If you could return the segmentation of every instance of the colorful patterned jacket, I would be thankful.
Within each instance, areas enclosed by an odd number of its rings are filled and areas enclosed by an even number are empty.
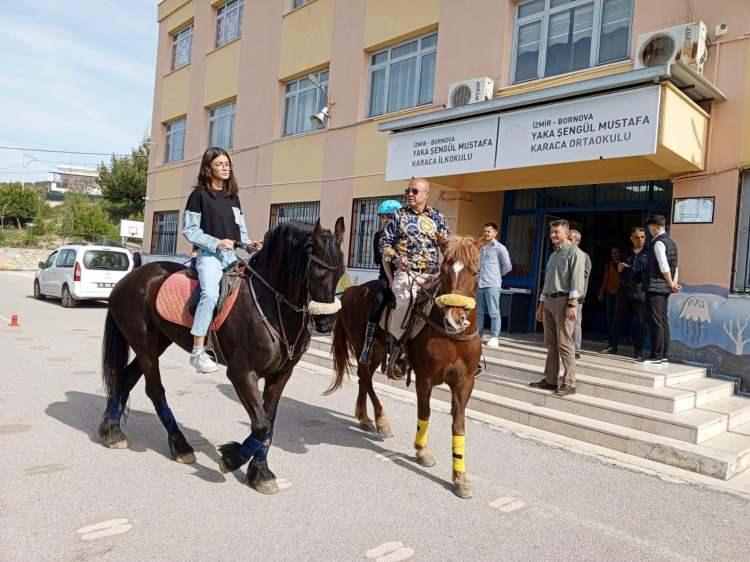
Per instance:
[[[385,227],[380,242],[381,253],[394,264],[403,257],[407,258],[411,270],[423,270],[429,273],[437,272],[439,265],[439,257],[438,238],[446,240],[450,234],[443,212],[428,206],[420,213],[408,206],[395,212]]]

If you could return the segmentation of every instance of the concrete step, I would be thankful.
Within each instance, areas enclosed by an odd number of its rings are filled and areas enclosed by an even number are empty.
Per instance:
[[[561,398],[543,395],[544,403],[538,404],[501,395],[475,388],[469,404],[471,410],[633,455],[721,479],[728,480],[750,466],[750,436],[739,432],[723,433],[707,438],[700,445],[650,432],[643,429],[665,429],[668,424],[675,427],[669,431],[681,431],[675,428],[694,426],[699,431],[710,431],[704,437],[710,435],[712,424],[711,412],[672,415],[662,415],[611,404],[596,398],[576,396]],[[600,409],[622,414],[624,421],[635,420],[642,413],[641,419],[653,421],[655,426],[642,425],[641,430],[575,413],[577,408]],[[303,364],[320,369],[325,360],[325,352],[313,348],[303,359]],[[443,384],[433,389],[433,398],[451,403],[450,389]],[[404,382],[387,381],[383,374],[376,374],[376,381],[404,389]],[[533,392],[537,401],[544,391]],[[611,418],[615,423],[621,420]]]
[[[660,366],[650,366],[635,362],[633,359],[610,355],[603,355],[584,351],[576,365],[577,373],[625,383],[651,387],[657,387],[704,378],[707,374],[706,369],[682,364],[671,364]],[[490,348],[485,345],[482,350],[487,361],[496,359],[516,361],[543,367],[546,360],[546,352],[543,348],[517,347],[506,347]]]
[[[646,366],[624,357],[583,352],[581,359],[577,361],[577,373],[598,378],[653,388],[706,378],[706,369],[682,364],[671,364],[663,366]],[[543,368],[546,358],[546,350],[534,345],[507,346],[503,343],[499,348],[484,347],[484,362],[502,365],[502,361],[510,361]],[[330,337],[314,337],[311,343],[313,349],[330,350]]]
[[[614,402],[618,402],[646,409],[669,413],[680,413],[732,395],[734,390],[731,382],[709,378],[696,379],[669,386],[651,387],[626,383],[584,375],[577,375],[577,393]],[[501,394],[514,386],[527,387],[528,383],[540,380],[544,376],[542,367],[516,361],[493,359],[486,362],[486,369],[479,379],[488,378],[496,383],[505,382],[496,391]],[[325,367],[331,367],[331,354],[322,341],[318,341],[316,346],[309,349],[310,361]]]
[[[574,395],[564,398],[557,397],[552,392],[533,388],[489,375],[476,378],[475,388],[488,393],[517,400],[544,407],[623,426],[691,443],[699,443],[727,431],[729,415],[694,408],[678,413],[670,413],[586,395],[578,392]]]
[[[737,396],[732,396],[720,399],[713,402],[702,405],[700,409],[716,413],[724,414],[728,416],[728,429],[733,432],[739,427],[750,423],[750,399]]]
[[[649,409],[671,413],[682,412],[720,398],[731,396],[733,392],[733,383],[704,377],[666,386],[647,386],[622,382],[604,378],[576,374],[578,393]],[[516,361],[496,360],[488,360],[485,374],[496,376],[521,385],[540,380],[543,376],[543,367],[528,364]]]

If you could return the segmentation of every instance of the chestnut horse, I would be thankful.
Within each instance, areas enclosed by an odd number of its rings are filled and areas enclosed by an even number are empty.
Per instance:
[[[234,471],[249,462],[246,482],[257,491],[268,494],[276,493],[279,487],[267,461],[279,399],[295,366],[307,348],[310,338],[309,325],[311,315],[318,331],[329,332],[338,306],[334,291],[345,268],[341,248],[344,232],[343,216],[336,221],[335,233],[316,225],[288,221],[266,233],[263,249],[249,260],[248,277],[240,287],[236,303],[217,333],[220,345],[227,361],[227,375],[251,421],[251,433],[242,444],[231,442],[220,447],[222,472]],[[108,403],[98,433],[103,443],[110,448],[128,448],[128,442],[120,426],[131,389],[145,374],[145,390],[168,434],[168,445],[173,458],[182,463],[195,463],[194,451],[183,435],[167,402],[159,368],[159,356],[173,343],[186,350],[191,350],[193,340],[188,328],[163,320],[156,311],[156,298],[161,286],[171,274],[186,269],[181,264],[157,261],[134,270],[116,285],[110,296],[105,327],[102,364]],[[266,380],[262,394],[258,384],[262,377]],[[129,362],[129,347],[136,353]]]
[[[473,497],[473,489],[465,468],[465,409],[471,394],[481,357],[481,341],[476,329],[475,297],[479,264],[479,252],[472,238],[453,237],[442,247],[444,258],[435,288],[424,288],[435,303],[423,329],[406,346],[409,361],[415,373],[418,413],[417,431],[415,439],[416,459],[421,466],[430,467],[435,465],[435,460],[428,447],[427,434],[430,415],[430,398],[433,386],[445,383],[450,387],[452,395],[453,470],[452,475],[454,493],[463,498]],[[341,297],[342,307],[335,317],[332,348],[335,376],[326,394],[332,393],[342,386],[344,376],[351,367],[350,356],[359,357],[364,341],[369,309],[373,299],[376,281],[348,288]],[[389,423],[373,386],[373,374],[382,359],[386,345],[385,332],[379,330],[368,365],[358,364],[357,370],[359,389],[355,412],[361,427],[369,431],[377,431],[383,438],[392,436]],[[367,395],[373,403],[375,418],[375,427],[367,414]]]

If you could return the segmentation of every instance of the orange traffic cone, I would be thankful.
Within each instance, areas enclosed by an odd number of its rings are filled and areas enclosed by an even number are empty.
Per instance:
[[[18,316],[17,314],[13,314],[11,317],[11,321],[9,325],[11,327],[20,327],[20,324],[18,320]]]

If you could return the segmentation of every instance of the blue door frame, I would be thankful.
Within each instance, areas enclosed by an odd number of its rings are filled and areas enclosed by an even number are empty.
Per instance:
[[[595,204],[596,186],[590,186],[592,190],[589,204],[583,206],[549,207],[543,206],[546,198],[544,195],[545,189],[537,189],[536,201],[538,206],[534,209],[516,210],[514,201],[516,193],[526,190],[509,191],[505,193],[501,231],[501,240],[507,247],[508,227],[509,217],[523,215],[535,215],[536,219],[531,274],[530,278],[520,278],[510,275],[503,278],[503,286],[506,288],[517,287],[531,290],[533,304],[528,312],[527,328],[529,332],[535,331],[535,305],[538,301],[537,277],[543,253],[543,242],[542,237],[547,235],[544,217],[548,215],[564,216],[571,213],[578,214],[635,211],[640,211],[642,215],[642,222],[645,226],[646,217],[651,214],[663,214],[669,219],[669,214],[671,202],[671,184],[668,201],[654,201],[652,192],[648,201],[602,204]]]

